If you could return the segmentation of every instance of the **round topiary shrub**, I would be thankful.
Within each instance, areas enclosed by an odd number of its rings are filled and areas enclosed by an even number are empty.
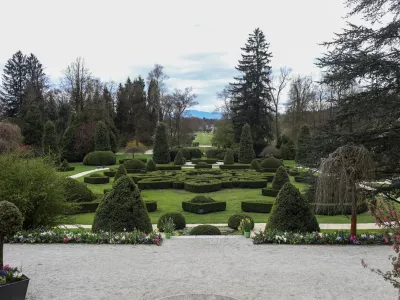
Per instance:
[[[255,159],[253,159],[250,166],[250,169],[255,170],[259,170],[260,168],[260,166],[257,160]]]
[[[275,172],[281,165],[282,167],[282,161],[273,157],[268,157],[261,162],[260,167],[261,169],[265,169],[268,171]]]
[[[313,212],[312,211],[308,202],[296,187],[288,182],[281,189],[273,206],[270,217],[266,226],[266,230],[310,232],[320,231],[319,225]]]
[[[65,198],[67,202],[89,202],[94,201],[95,197],[92,191],[83,183],[71,178],[66,178],[65,183]]]
[[[245,124],[244,126],[243,124],[240,140],[239,155],[238,162],[244,164],[249,164],[255,158],[255,154],[253,146],[253,142],[251,133],[251,129],[249,124]]]
[[[232,228],[233,229],[238,229],[239,226],[242,219],[246,217],[250,219],[251,221],[251,230],[253,230],[254,226],[254,222],[253,218],[247,215],[240,215],[236,214],[238,215],[233,215],[229,218],[228,223],[228,227]]]
[[[181,166],[185,164],[185,160],[184,158],[181,150],[180,149],[175,157],[174,162],[175,165],[179,165]]]
[[[157,168],[156,164],[153,159],[151,159],[147,162],[146,167],[146,171],[148,172],[152,172],[157,170]]]
[[[215,200],[210,197],[206,196],[205,196],[200,195],[196,196],[190,200],[190,202],[195,203],[206,203],[215,202]]]
[[[272,182],[272,188],[276,190],[280,190],[284,184],[290,181],[287,173],[285,167],[281,166],[280,166],[277,171]]]
[[[114,182],[116,181],[123,176],[127,174],[127,173],[126,169],[124,165],[120,165],[117,170],[117,171],[114,176]]]
[[[234,154],[233,150],[229,149],[228,149],[224,157],[224,164],[234,164]]]
[[[98,166],[115,165],[116,163],[116,155],[111,151],[92,151],[94,152],[90,152],[84,157],[83,164],[85,165],[94,166]]]
[[[93,232],[104,231],[112,231],[116,232],[131,231],[135,229],[142,232],[149,233],[152,231],[152,225],[145,204],[142,199],[140,193],[132,179],[127,176],[123,176],[113,184],[113,189],[106,194],[105,193],[104,199],[99,205],[96,211],[92,228]]]
[[[170,155],[166,131],[166,127],[164,123],[160,122],[157,126],[156,128],[154,145],[153,146],[153,160],[154,160],[156,164],[166,164],[170,162]]]
[[[173,221],[175,226],[175,229],[179,230],[180,229],[184,229],[186,226],[186,221],[184,216],[180,213],[165,213],[167,214],[163,214],[159,219],[157,223],[157,227],[161,233],[162,232],[164,231],[163,225],[165,221],[166,220],[171,217]]]
[[[0,204],[0,270],[4,269],[3,268],[3,245],[5,236],[11,236],[18,232],[18,231],[22,229],[23,221],[23,217],[17,206],[10,202],[6,201],[1,201]]]
[[[146,164],[140,160],[136,159],[132,159],[124,162],[123,164],[127,171],[128,170],[144,170],[146,168]]]
[[[200,225],[191,229],[190,234],[191,235],[221,235],[221,231],[217,227],[210,225]]]

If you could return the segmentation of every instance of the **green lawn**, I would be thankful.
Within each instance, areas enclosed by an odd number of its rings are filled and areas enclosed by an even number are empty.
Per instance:
[[[201,145],[210,145],[211,147],[211,140],[213,136],[213,134],[212,133],[204,132],[198,132],[196,133],[197,135],[194,141],[194,142],[198,142]]]

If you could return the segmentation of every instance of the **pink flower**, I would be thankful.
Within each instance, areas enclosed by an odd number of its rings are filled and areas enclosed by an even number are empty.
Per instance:
[[[68,239],[66,238],[64,238],[64,243],[67,243],[68,241]]]
[[[9,265],[7,264],[8,265],[4,265],[4,270],[8,271],[9,269]]]

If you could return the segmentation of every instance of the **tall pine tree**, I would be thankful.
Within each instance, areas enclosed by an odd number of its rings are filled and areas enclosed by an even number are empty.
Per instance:
[[[22,131],[22,134],[24,138],[24,143],[38,149],[42,147],[43,126],[43,122],[42,115],[38,106],[33,104],[28,109],[26,114],[24,118],[24,123]]]
[[[273,55],[268,51],[269,46],[262,31],[258,27],[249,37],[245,47],[241,48],[244,52],[240,61],[236,69],[242,74],[234,78],[236,82],[230,84],[230,92],[232,93],[231,108],[234,133],[236,142],[239,142],[243,125],[248,123],[251,127],[254,148],[258,154],[268,142],[272,140],[273,136],[273,131],[271,126],[272,114],[271,100],[269,89],[269,77],[271,72],[270,59]]]

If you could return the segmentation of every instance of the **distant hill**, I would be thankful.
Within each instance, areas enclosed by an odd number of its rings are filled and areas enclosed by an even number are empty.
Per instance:
[[[202,111],[194,110],[188,110],[185,112],[185,116],[189,116],[193,117],[211,119],[221,119],[221,115],[218,113],[214,113]]]

